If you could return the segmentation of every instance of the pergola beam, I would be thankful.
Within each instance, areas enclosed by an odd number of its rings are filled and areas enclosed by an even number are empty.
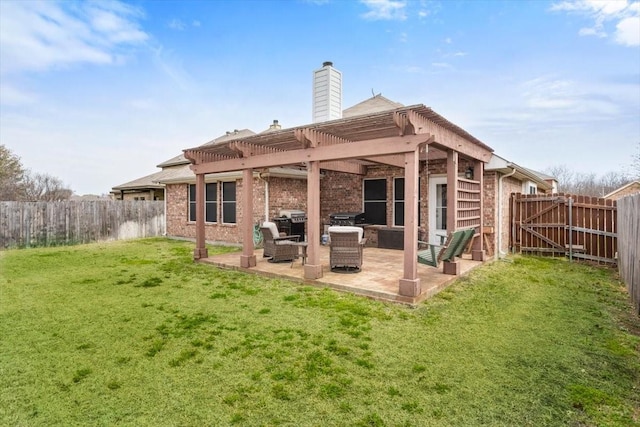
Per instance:
[[[321,146],[328,146],[332,145],[352,143],[352,141],[346,139],[338,136],[308,128],[294,129],[294,136],[298,141],[302,143],[304,148],[313,148]]]
[[[399,112],[393,112],[393,119],[395,124],[399,129],[399,135],[401,136],[415,134],[415,128],[409,119],[406,114],[403,114]]]
[[[327,161],[344,160],[398,154],[415,151],[419,145],[432,142],[434,136],[425,134],[390,137],[344,143],[339,144],[339,148],[333,145],[320,145],[314,148],[305,148],[274,153],[269,153],[254,155],[247,158],[231,158],[200,164],[190,165],[195,174],[203,174],[234,171],[246,169],[256,169],[315,161]]]
[[[417,113],[413,111],[408,111],[407,116],[415,129],[417,134],[421,134],[426,133],[435,137],[433,145],[445,150],[453,150],[470,158],[487,162],[490,160],[492,153],[490,149],[482,147],[467,140],[461,136],[421,116]]]
[[[405,159],[403,155],[398,154],[398,155],[377,156],[373,156],[362,159],[364,160],[371,161],[371,162],[403,168],[405,167]]]
[[[347,173],[359,175],[366,175],[367,171],[367,167],[359,163],[344,161],[324,161],[319,163],[321,169]]]
[[[242,141],[236,141],[232,142],[228,145],[229,149],[230,149],[238,153],[240,157],[248,158],[255,155],[266,154],[271,154],[284,152],[284,150],[266,146],[249,143]]]

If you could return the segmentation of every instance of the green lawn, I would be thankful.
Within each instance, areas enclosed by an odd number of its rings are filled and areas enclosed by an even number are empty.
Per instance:
[[[612,271],[554,259],[518,258],[486,265],[416,309],[371,300],[331,291],[194,264],[191,259],[192,243],[159,239],[0,252],[0,425],[40,426],[69,425],[194,426],[425,426],[528,425],[619,426],[640,425],[640,320],[632,315],[626,293]],[[210,253],[229,249],[211,247]]]

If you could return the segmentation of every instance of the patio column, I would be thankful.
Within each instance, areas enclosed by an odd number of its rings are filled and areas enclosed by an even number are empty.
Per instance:
[[[459,159],[458,152],[453,150],[448,150],[447,155],[447,221],[446,226],[448,234],[457,230],[458,223],[457,225],[458,213],[458,173]],[[456,261],[449,262],[447,261],[443,261],[443,274],[458,275],[460,274],[460,264]]]
[[[476,160],[474,166],[474,180],[478,181],[480,192],[480,221],[478,233],[479,233],[479,237],[475,239],[472,249],[472,259],[478,261],[485,261],[486,256],[486,252],[483,245],[484,241],[484,232],[483,228],[484,222],[484,185],[483,181],[484,171],[484,162]]]
[[[196,247],[193,254],[194,260],[208,257],[208,251],[206,247],[205,236],[205,175],[203,174],[196,174]]]
[[[256,266],[256,257],[254,253],[253,232],[253,170],[249,168],[243,170],[242,193],[242,235],[243,249],[242,254],[240,257],[240,265],[244,268],[248,268]]]
[[[448,150],[447,155],[447,220],[446,224],[447,228],[447,233],[455,232],[457,228],[458,210],[457,212],[458,204],[457,200],[458,188],[458,152],[453,150]]]
[[[307,167],[307,214],[308,218],[307,223],[308,230],[307,235],[307,241],[308,245],[307,250],[307,260],[304,266],[304,278],[312,280],[323,277],[322,266],[320,260],[320,235],[319,237],[320,223],[320,165],[318,161],[309,161]]]
[[[417,251],[418,229],[417,217],[418,207],[418,201],[419,159],[418,150],[405,154],[404,179],[405,190],[404,201],[405,206],[404,217],[404,270],[403,277],[399,282],[399,295],[414,297],[420,295],[421,291],[421,285],[417,273]]]

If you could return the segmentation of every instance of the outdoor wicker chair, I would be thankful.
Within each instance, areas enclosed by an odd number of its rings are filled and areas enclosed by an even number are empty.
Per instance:
[[[330,226],[328,230],[330,237],[330,267],[332,271],[347,272],[359,272],[361,268],[363,260],[363,248],[366,242],[366,238],[363,238],[363,229],[359,227],[347,226]]]
[[[291,261],[297,258],[298,254],[298,247],[293,244],[299,241],[300,236],[296,235],[286,236],[281,236],[275,223],[271,222],[264,222],[260,229],[263,235],[264,257],[269,257],[271,262]]]

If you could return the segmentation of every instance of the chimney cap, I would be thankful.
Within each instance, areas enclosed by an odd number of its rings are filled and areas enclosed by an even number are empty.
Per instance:
[[[333,64],[334,63],[330,61],[327,61],[323,62],[323,67],[328,66],[332,66]]]

